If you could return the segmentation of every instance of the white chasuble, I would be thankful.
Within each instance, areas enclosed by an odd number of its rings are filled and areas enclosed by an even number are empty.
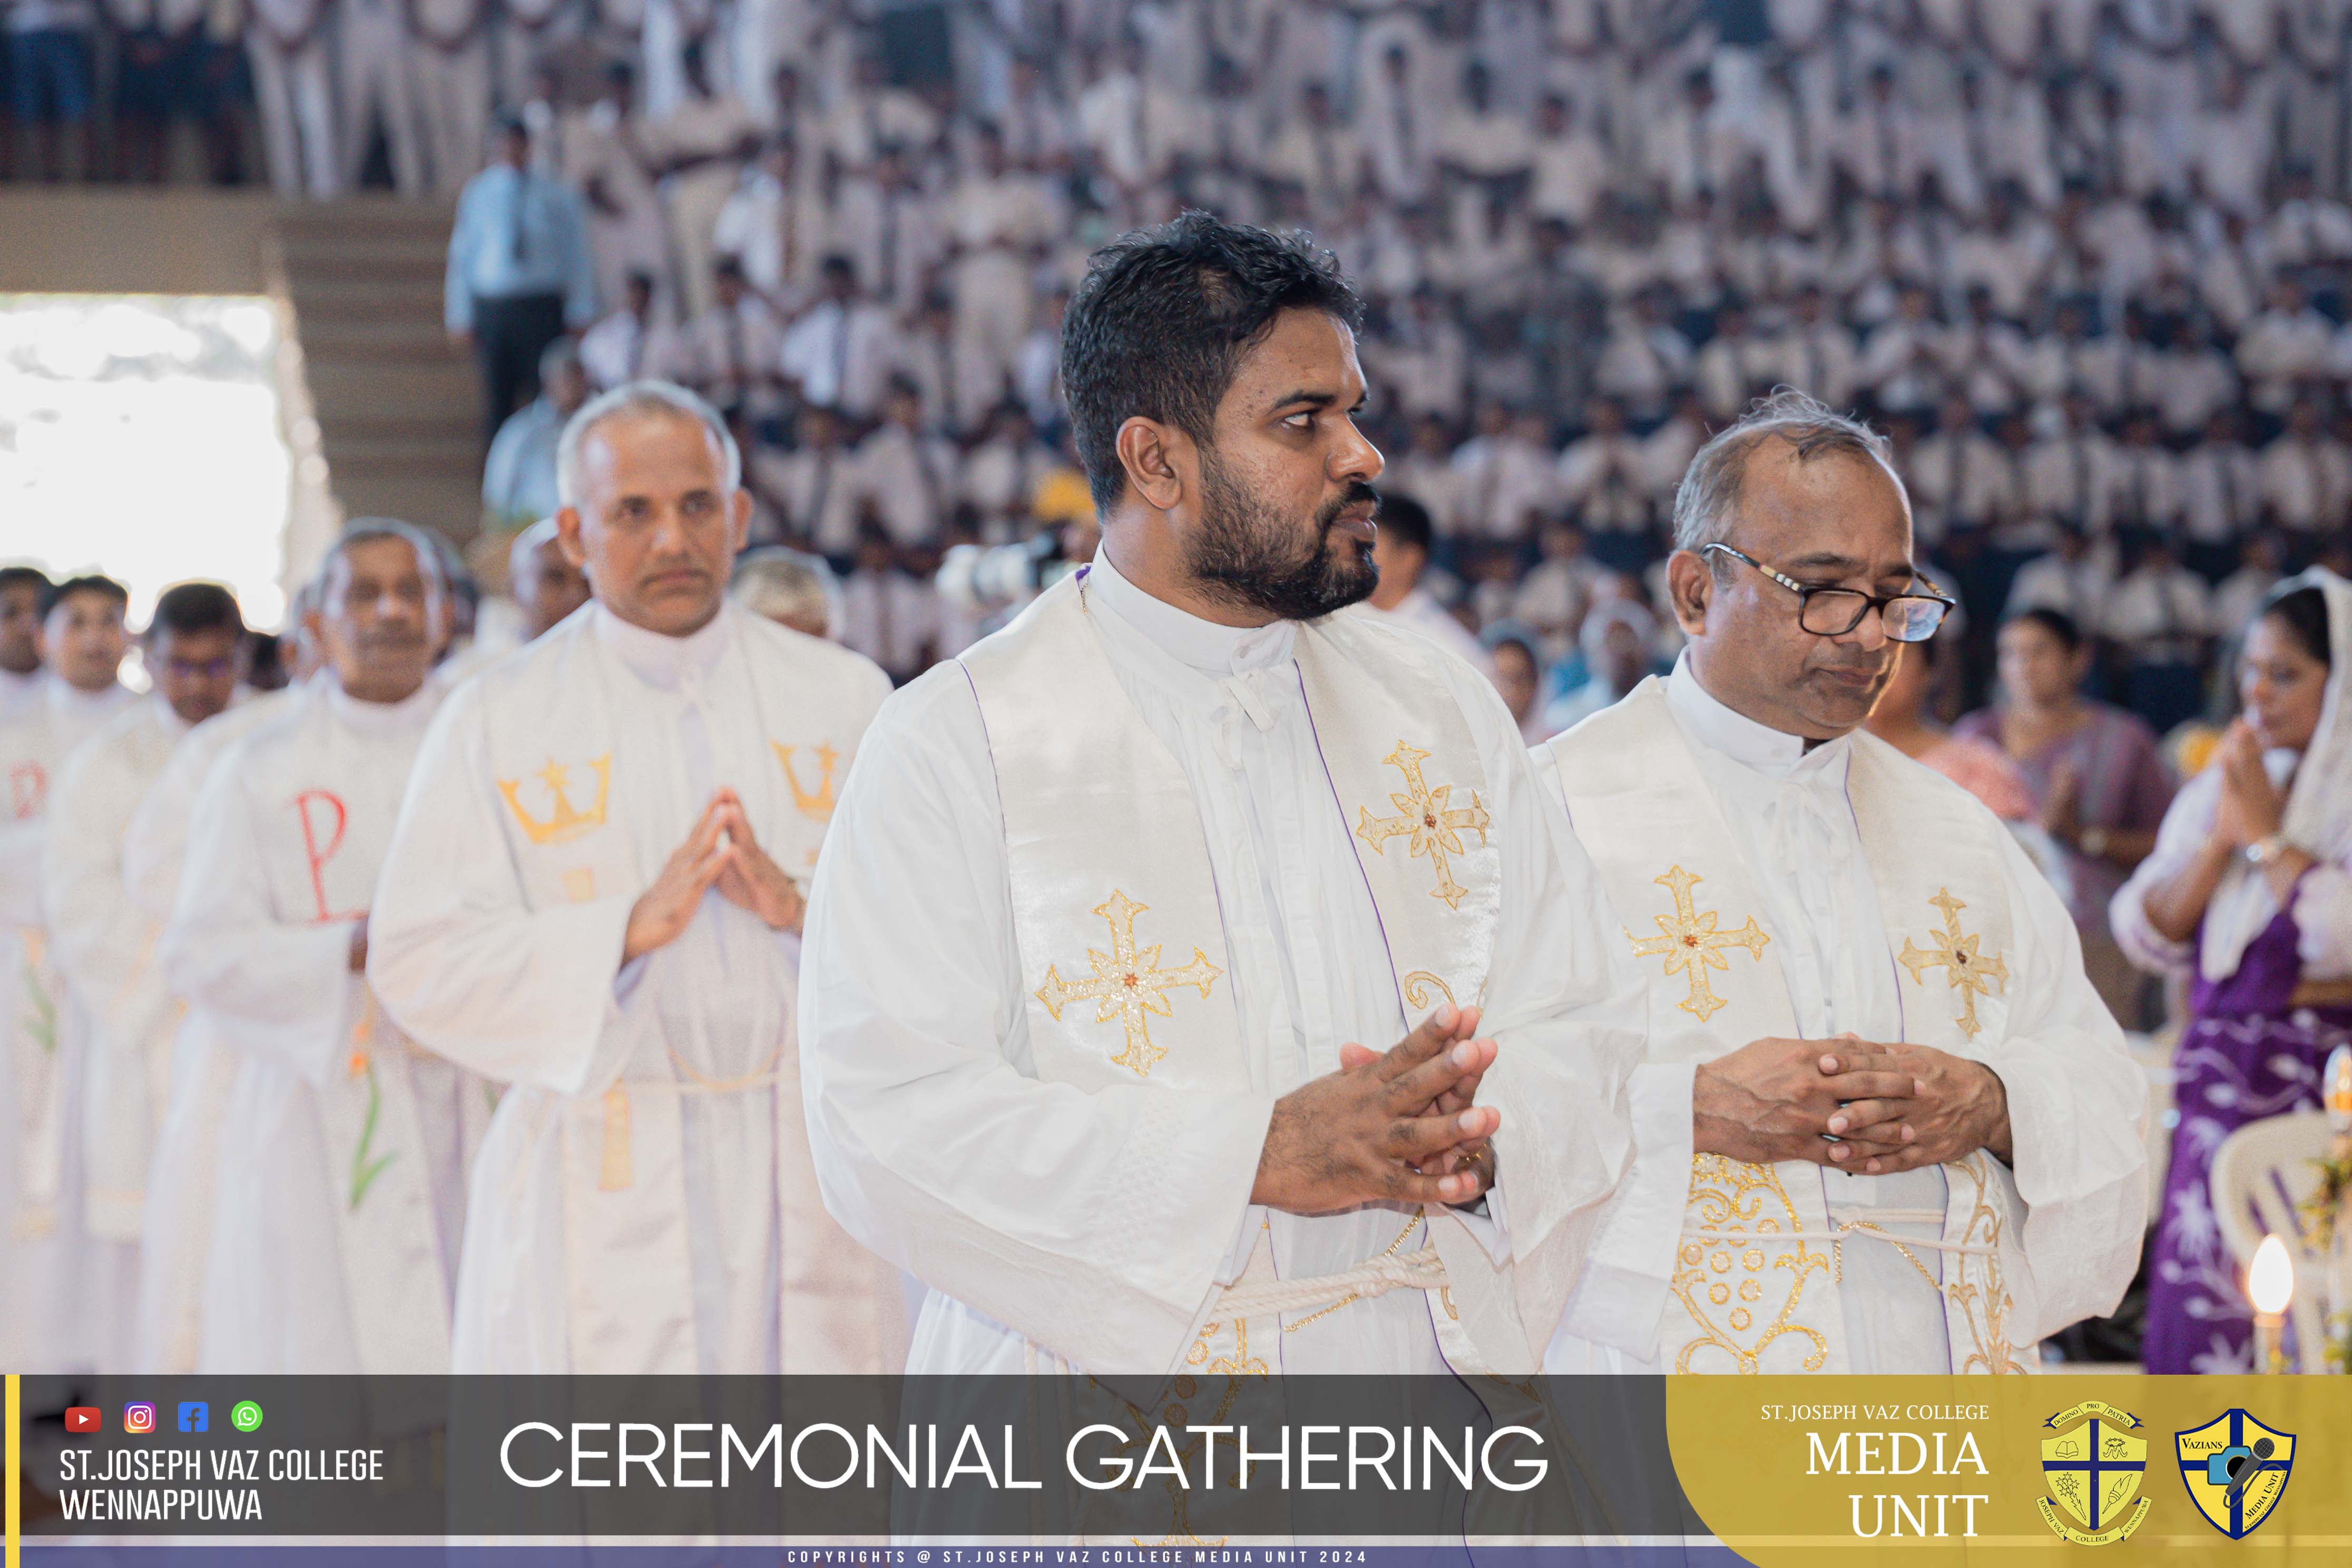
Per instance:
[[[1507,714],[1476,674],[1423,642],[1349,614],[1258,628],[1215,627],[1142,593],[1100,555],[1008,627],[894,698],[852,780],[816,884],[803,1002],[811,1117],[827,1201],[851,1230],[932,1287],[909,1362],[915,1372],[1015,1372],[1055,1363],[1108,1377],[1265,1371],[1533,1372],[1591,1221],[1626,1156],[1621,1087],[1636,1039],[1607,1020],[1633,1005],[1631,978],[1589,934],[1600,912],[1578,856],[1549,832]],[[1502,1109],[1498,1191],[1473,1213],[1380,1205],[1309,1219],[1249,1204],[1272,1101],[1336,1066],[1343,1041],[1385,1049],[1445,999],[1482,1005],[1501,1052],[1480,1097]]]
[[[167,984],[212,1015],[217,1041],[240,1060],[223,1109],[215,1216],[204,1293],[197,1370],[207,1373],[438,1373],[448,1367],[451,1289],[463,1222],[465,1174],[489,1114],[489,1087],[418,1048],[393,1026],[350,961],[354,930],[368,915],[403,784],[441,693],[432,683],[396,705],[355,701],[330,679],[311,682],[284,710],[224,752],[198,793],[184,876],[161,948]]]
[[[628,913],[722,785],[737,793],[763,851],[797,880],[814,868],[841,780],[889,683],[859,656],[729,608],[690,637],[668,637],[632,626],[596,605],[479,674],[452,696],[418,762],[371,925],[371,975],[394,1017],[434,1051],[509,1085],[476,1173],[457,1309],[458,1371],[606,1373],[896,1373],[903,1361],[903,1297],[898,1275],[841,1233],[819,1202],[799,1097],[795,1010],[799,942],[711,890],[677,940],[622,966]]]
[[[1706,696],[1685,662],[1537,752],[1608,889],[1623,942],[1649,985],[1650,1052],[1635,1093],[1639,1157],[1598,1244],[1588,1293],[1572,1303],[1549,1359],[1554,1372],[1640,1368],[1701,1373],[2014,1373],[2036,1370],[2038,1340],[2077,1319],[2111,1309],[2133,1270],[2145,1193],[2137,1161],[2138,1079],[2114,1024],[2089,991],[2063,909],[1998,822],[1964,792],[1862,731],[1809,752],[1782,736],[1802,776],[1778,778],[1717,756],[1722,780],[1702,764],[1681,716],[1755,727]],[[1935,1170],[1872,1177],[1799,1160],[1760,1166],[1691,1151],[1690,1068],[1762,1037],[1828,1038],[1850,1031],[1867,1040],[1916,1042],[1992,1066],[2008,1089],[2015,1168],[1979,1150]]]
[[[220,1126],[240,1058],[220,1043],[210,1009],[172,994],[168,1100],[149,1160],[146,1200],[141,1221],[137,1291],[130,1372],[193,1373],[197,1364],[203,1286],[215,1221]],[[299,695],[299,689],[257,693],[189,731],[171,754],[129,822],[121,845],[121,878],[132,904],[161,935],[176,904],[195,798],[214,763],[229,745],[279,713]]]

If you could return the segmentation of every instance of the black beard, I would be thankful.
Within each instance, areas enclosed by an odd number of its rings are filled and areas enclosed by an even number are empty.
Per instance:
[[[1378,583],[1370,542],[1333,538],[1332,526],[1342,510],[1369,501],[1377,504],[1378,491],[1360,480],[1318,512],[1310,539],[1302,554],[1296,546],[1297,525],[1276,516],[1235,481],[1212,452],[1202,450],[1203,510],[1201,526],[1187,552],[1187,569],[1210,596],[1230,605],[1291,620],[1312,620],[1367,598]]]

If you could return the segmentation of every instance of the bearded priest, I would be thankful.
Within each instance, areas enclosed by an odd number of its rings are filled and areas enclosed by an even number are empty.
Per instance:
[[[1858,729],[1908,647],[1932,636],[1953,605],[1916,568],[1908,499],[1876,434],[1799,394],[1780,392],[1701,448],[1678,489],[1668,584],[1688,647],[1679,664],[1536,752],[1538,771],[1607,885],[1610,940],[1638,961],[1648,984],[1649,1055],[1632,1080],[1637,1155],[1548,1358],[1551,1372],[2008,1373],[2035,1370],[2038,1341],[2074,1321],[2112,1310],[2133,1275],[2144,1222],[2143,1079],[2084,969],[2067,908],[2000,822],[1963,790]]]
[[[1071,1369],[1146,1384],[1195,1365],[1296,1372],[1529,1373],[1574,1280],[1592,1222],[1630,1154],[1622,1085],[1639,1049],[1633,977],[1603,938],[1604,906],[1581,851],[1549,827],[1513,721],[1484,678],[1433,642],[1345,609],[1370,594],[1379,453],[1359,430],[1358,299],[1331,258],[1305,242],[1191,214],[1098,252],[1066,316],[1062,371],[1104,538],[1091,566],[1049,589],[1010,626],[896,694],[869,734],[817,871],[802,1007],[811,1123],[825,1200],[850,1232],[929,1285],[908,1370],[941,1373]]]
[[[373,924],[371,977],[394,1017],[431,1049],[510,1086],[480,1156],[457,1303],[455,1366],[460,1372],[616,1373],[897,1373],[904,1352],[899,1277],[840,1233],[818,1200],[801,1109],[794,1024],[803,893],[846,766],[889,685],[882,670],[856,654],[733,609],[724,592],[751,517],[738,449],[720,417],[692,393],[661,383],[615,387],[576,412],[558,444],[559,545],[590,584],[594,602],[458,688],[424,747],[394,841]]]

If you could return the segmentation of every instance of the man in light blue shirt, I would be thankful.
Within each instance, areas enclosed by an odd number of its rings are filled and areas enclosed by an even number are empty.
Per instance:
[[[575,192],[529,167],[530,140],[521,118],[510,115],[501,121],[499,159],[469,181],[461,195],[449,246],[445,296],[445,322],[454,340],[472,346],[484,381],[484,440],[488,444],[509,414],[539,394],[539,356],[568,329],[580,331],[594,320],[596,301],[583,207]]]
[[[561,433],[572,416],[588,398],[590,386],[575,339],[560,336],[542,353],[538,368],[541,394],[505,421],[491,443],[485,467],[482,489],[485,525],[503,531],[524,528],[557,511],[556,450]]]

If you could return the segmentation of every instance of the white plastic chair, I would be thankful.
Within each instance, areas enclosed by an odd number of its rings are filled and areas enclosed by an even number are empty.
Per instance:
[[[2252,1121],[2229,1135],[2216,1151],[2210,1169],[2210,1192],[2219,1230],[2237,1263],[2241,1279],[2266,1234],[2278,1234],[2294,1260],[2295,1283],[2288,1311],[2294,1328],[2295,1352],[2289,1370],[2304,1372],[2326,1371],[2326,1335],[2320,1299],[2328,1260],[2306,1244],[2298,1209],[2319,1185],[2318,1160],[2324,1158],[2332,1134],[2327,1116],[2321,1111],[2305,1111]]]

